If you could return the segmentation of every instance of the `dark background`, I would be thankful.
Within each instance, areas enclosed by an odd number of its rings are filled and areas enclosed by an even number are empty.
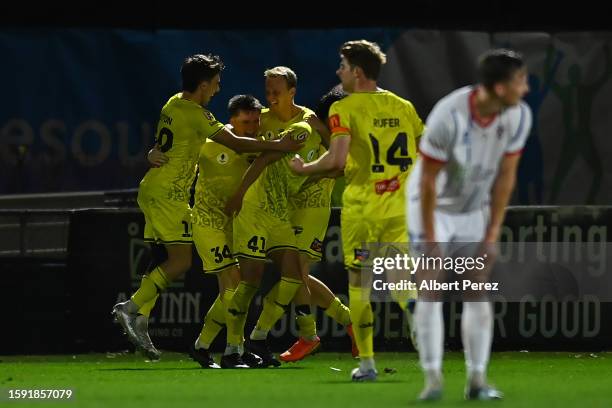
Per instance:
[[[437,29],[487,31],[519,30],[551,32],[573,30],[606,30],[612,27],[606,11],[605,1],[545,1],[451,1],[432,0],[374,2],[370,0],[329,2],[297,1],[279,3],[234,1],[98,1],[80,2],[60,0],[50,2],[22,1],[3,4],[0,14],[0,25],[5,27],[124,28],[151,30],[172,28],[191,29],[322,28],[364,27],[411,27]]]

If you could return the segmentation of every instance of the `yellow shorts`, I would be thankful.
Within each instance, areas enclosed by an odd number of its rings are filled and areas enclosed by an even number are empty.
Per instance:
[[[290,216],[290,220],[295,233],[297,246],[300,252],[308,255],[315,260],[320,260],[322,257],[323,242],[327,231],[331,209],[328,207],[321,207],[317,208],[305,208],[292,211]]]
[[[233,222],[233,230],[234,256],[256,259],[265,259],[268,253],[276,250],[285,249],[293,249],[297,250],[296,238],[290,222],[281,220],[273,216],[251,204],[244,202],[241,210]]]
[[[238,265],[238,260],[232,255],[232,226],[230,225],[223,230],[213,228],[209,226],[204,226],[194,223],[193,226],[193,240],[194,244],[203,264],[203,271],[206,273],[216,273],[226,269],[232,266]]]
[[[146,189],[141,188],[138,193],[137,202],[145,217],[144,241],[162,244],[192,244],[191,209],[188,203],[176,201],[157,196]]]
[[[399,216],[384,218],[380,218],[380,214],[367,214],[363,212],[363,207],[355,207],[351,208],[343,207],[341,214],[341,229],[344,260],[346,267],[351,268],[360,268],[365,265],[369,265],[371,261],[367,243],[378,243],[401,244],[394,247],[399,251],[405,251],[408,240],[405,217]]]

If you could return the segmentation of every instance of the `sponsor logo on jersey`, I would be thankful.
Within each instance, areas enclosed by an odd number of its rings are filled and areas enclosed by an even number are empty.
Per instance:
[[[392,192],[397,191],[400,187],[400,183],[397,177],[393,177],[393,178],[376,182],[375,185],[375,190],[376,194],[380,195],[387,192]]]

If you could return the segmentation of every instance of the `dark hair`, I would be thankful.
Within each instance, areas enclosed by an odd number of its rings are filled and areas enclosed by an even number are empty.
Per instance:
[[[261,111],[263,108],[263,106],[258,99],[251,95],[235,95],[229,100],[228,105],[228,112],[230,117],[234,117],[238,115],[240,111]]]
[[[343,90],[342,85],[337,85],[324,95],[321,98],[318,104],[315,109],[316,116],[326,125],[329,117],[329,110],[332,104],[337,101],[342,99],[349,94]]]
[[[195,54],[185,59],[181,68],[182,86],[182,90],[190,92],[194,92],[202,81],[210,81],[214,76],[218,74],[224,69],[224,65],[219,56],[210,54],[206,55],[200,54]]]
[[[341,46],[340,53],[348,62],[352,66],[356,66],[361,68],[368,79],[377,80],[381,69],[382,65],[386,63],[386,56],[381,50],[378,44],[364,40],[359,40],[355,41],[350,41],[346,42]]]
[[[525,65],[522,55],[518,52],[507,49],[492,49],[484,53],[479,57],[478,64],[478,74],[479,80],[484,87],[491,89],[497,83],[506,81],[511,79],[515,72],[523,68]]]

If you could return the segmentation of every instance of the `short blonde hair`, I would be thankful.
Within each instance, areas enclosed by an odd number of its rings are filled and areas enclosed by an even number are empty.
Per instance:
[[[297,88],[297,76],[294,71],[289,68],[285,66],[277,66],[266,70],[264,73],[265,78],[278,77],[283,77],[286,81],[289,88]]]

